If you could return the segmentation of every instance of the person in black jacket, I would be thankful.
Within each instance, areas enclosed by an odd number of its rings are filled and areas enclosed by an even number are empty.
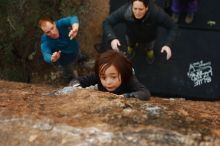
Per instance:
[[[153,1],[149,0],[130,0],[132,1],[127,3],[112,13],[104,20],[103,25],[104,35],[108,43],[109,41],[113,50],[118,51],[121,44],[119,40],[116,36],[113,29],[114,26],[119,23],[124,23],[126,26],[126,37],[127,41],[128,49],[127,53],[132,55],[136,48],[140,48],[145,50],[149,58],[154,59],[154,52],[153,50],[156,38],[157,38],[157,32],[159,27],[163,27],[167,30],[167,34],[160,53],[166,52],[166,60],[170,59],[172,55],[171,49],[173,43],[176,36],[177,26],[173,21],[169,15],[156,5]]]
[[[149,99],[151,95],[148,89],[142,84],[138,81],[133,72],[132,64],[129,60],[123,53],[111,50],[109,50],[105,52],[99,55],[99,56],[96,60],[94,69],[95,71],[94,73],[84,76],[80,77],[76,80],[72,80],[70,83],[70,86],[80,86],[84,88],[92,85],[96,85],[98,86],[98,90],[102,91],[109,92],[125,97],[131,97],[138,98],[142,100],[147,100]]]

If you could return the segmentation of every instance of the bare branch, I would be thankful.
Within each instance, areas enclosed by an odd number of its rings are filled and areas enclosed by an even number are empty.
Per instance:
[[[7,21],[12,29],[15,31],[16,31],[15,27],[12,22],[10,18],[9,17],[8,15],[7,20]]]

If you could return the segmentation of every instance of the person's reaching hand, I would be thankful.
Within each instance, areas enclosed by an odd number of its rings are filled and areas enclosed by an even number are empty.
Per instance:
[[[166,54],[166,59],[169,60],[171,58],[172,54],[170,47],[166,46],[163,46],[161,50],[161,53],[164,53],[165,50]]]
[[[68,35],[70,37],[70,41],[71,40],[76,37],[78,33],[79,25],[80,24],[76,23],[72,25],[72,29],[70,31]]]
[[[121,46],[120,41],[117,39],[113,39],[111,42],[111,46],[113,50],[119,52],[119,48],[117,47]]]
[[[54,52],[51,57],[51,62],[55,62],[60,58],[61,52],[62,51],[56,51],[58,52]]]

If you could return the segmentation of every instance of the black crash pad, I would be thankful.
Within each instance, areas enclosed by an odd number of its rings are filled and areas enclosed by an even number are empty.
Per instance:
[[[220,39],[220,21],[219,23],[220,18],[218,6],[220,5],[220,1],[214,0],[211,2],[204,0],[200,0],[198,13],[196,15],[195,21],[190,25],[184,24],[184,21],[180,21],[179,26],[179,30],[177,39],[174,45],[172,59],[166,62],[165,55],[160,53],[161,43],[156,44],[156,59],[153,64],[148,64],[145,57],[145,53],[136,51],[136,55],[132,62],[133,62],[136,75],[141,82],[149,88],[153,95],[160,96],[171,97],[171,96],[191,99],[218,100],[220,99],[220,68],[218,68],[220,65],[220,51],[219,47]],[[125,27],[122,23],[114,27],[115,32],[124,45],[124,37]],[[110,13],[128,0],[122,1],[110,0]],[[162,28],[160,32],[161,34],[159,39],[162,43],[165,32]],[[209,25],[210,21],[216,25]]]

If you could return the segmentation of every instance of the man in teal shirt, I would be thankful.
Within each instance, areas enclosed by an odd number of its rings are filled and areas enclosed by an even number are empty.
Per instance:
[[[60,66],[63,72],[63,77],[65,81],[66,82],[68,82],[72,79],[73,75],[73,65],[81,55],[78,42],[76,39],[76,37],[78,33],[79,25],[79,21],[77,16],[71,16],[73,17],[68,17],[60,19],[56,21],[52,21],[51,19],[47,18],[43,18],[39,20],[39,26],[44,33],[41,37],[41,51],[43,55],[44,61],[48,63],[55,63],[55,64]]]

